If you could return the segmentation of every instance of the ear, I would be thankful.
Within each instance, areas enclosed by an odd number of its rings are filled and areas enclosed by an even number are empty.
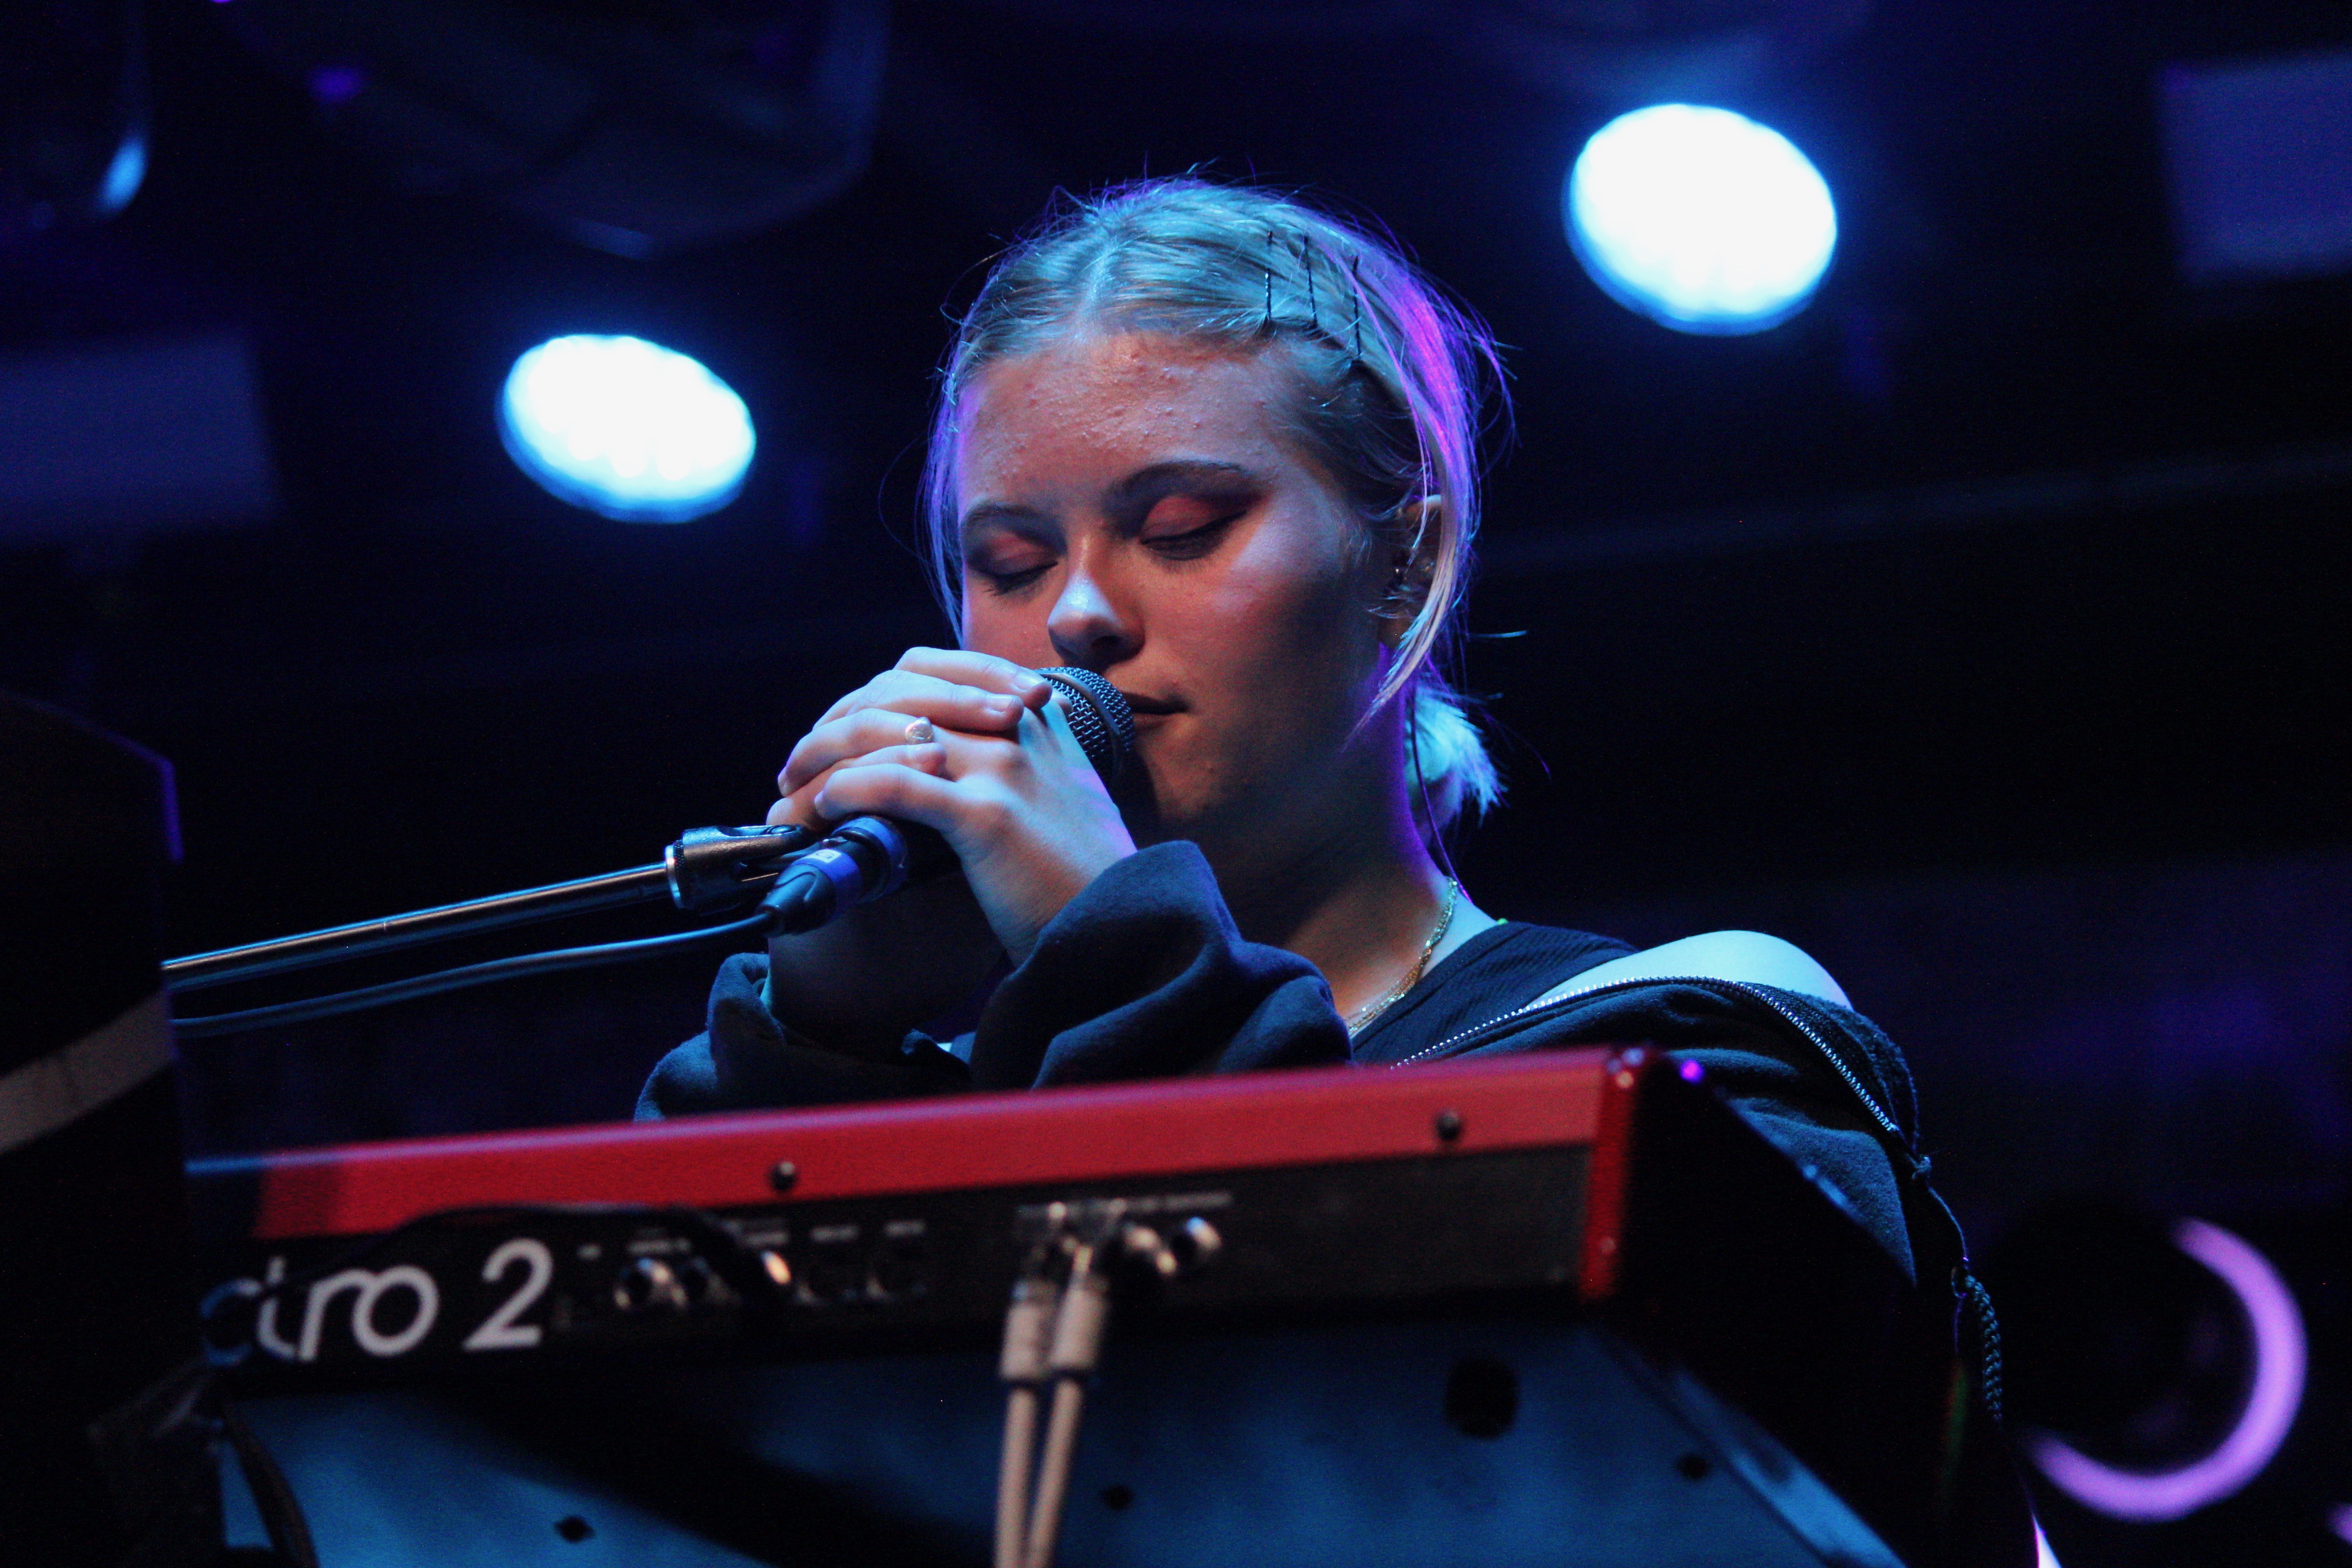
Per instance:
[[[1389,555],[1390,573],[1378,612],[1382,624],[1381,640],[1392,650],[1402,644],[1412,621],[1425,604],[1433,580],[1444,506],[1443,497],[1415,499],[1400,510],[1392,533],[1397,542]]]

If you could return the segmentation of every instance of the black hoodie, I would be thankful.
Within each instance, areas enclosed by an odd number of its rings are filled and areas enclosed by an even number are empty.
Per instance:
[[[891,1060],[844,1055],[786,1028],[762,1004],[765,954],[741,953],[725,961],[711,994],[706,1031],[667,1055],[644,1088],[636,1111],[641,1120],[701,1112],[1351,1062],[1382,1069],[1469,1056],[1605,1043],[1648,1043],[1701,1062],[1719,1093],[1835,1194],[1907,1270],[1914,1267],[1904,1187],[1925,1174],[1916,1152],[1912,1081],[1898,1052],[1865,1017],[1813,996],[1728,978],[1636,979],[1528,1006],[1579,973],[1633,951],[1625,943],[1587,933],[1506,921],[1466,942],[1351,1042],[1318,970],[1295,953],[1243,940],[1197,847],[1179,841],[1144,849],[1108,868],[1047,925],[1032,954],[991,994],[975,1031],[948,1045],[912,1034]]]

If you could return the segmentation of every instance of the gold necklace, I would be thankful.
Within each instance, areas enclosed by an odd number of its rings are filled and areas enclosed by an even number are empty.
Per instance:
[[[1449,930],[1454,914],[1460,889],[1458,879],[1449,879],[1449,893],[1441,919],[1425,943],[1411,971],[1395,989],[1359,1011],[1346,1021],[1344,1026],[1352,1039],[1389,1007],[1412,989],[1423,977],[1434,952]]]

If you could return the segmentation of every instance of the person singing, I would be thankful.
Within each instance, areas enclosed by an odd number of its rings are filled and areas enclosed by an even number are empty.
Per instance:
[[[815,825],[873,813],[929,826],[946,837],[963,872],[856,909],[828,926],[726,961],[711,997],[708,1031],[665,1058],[642,1092],[640,1116],[1320,1064],[1390,1068],[1475,1054],[1642,1039],[1696,1058],[1743,1114],[1832,1184],[1906,1268],[1914,1257],[1900,1186],[1915,1176],[1911,1083],[1899,1055],[1810,957],[1769,936],[1720,931],[1640,952],[1605,937],[1497,919],[1452,873],[1443,837],[1456,818],[1498,801],[1497,773],[1447,677],[1479,519],[1478,435],[1501,386],[1491,338],[1386,241],[1296,198],[1183,177],[1135,184],[1066,206],[1001,258],[958,329],[942,379],[924,482],[929,562],[958,646],[916,649],[831,707],[789,752],[769,821]],[[1114,797],[1075,742],[1039,667],[1094,670],[1126,694],[1137,718],[1134,762]],[[941,1042],[919,1031],[985,991],[974,1029]]]

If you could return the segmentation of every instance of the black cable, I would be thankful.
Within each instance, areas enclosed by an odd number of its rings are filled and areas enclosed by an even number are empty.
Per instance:
[[[1418,726],[1414,716],[1417,710],[1417,689],[1408,696],[1407,736],[1415,786],[1423,819],[1429,828],[1429,838],[1447,875],[1458,888],[1460,879],[1452,858],[1444,833],[1436,820],[1421,760],[1418,743]]]
[[[281,1568],[319,1568],[320,1562],[307,1520],[299,1502],[272,1455],[233,1403],[224,1403],[220,1416],[221,1427],[231,1447]]]
[[[181,1038],[196,1038],[296,1023],[415,999],[498,981],[640,959],[751,934],[766,927],[772,916],[764,910],[722,925],[657,937],[523,954],[314,998],[235,1012],[173,1020],[175,1032]]]
[[[1989,1415],[1997,1426],[2003,1422],[2003,1356],[1999,1321],[1990,1292],[1964,1262],[1958,1283],[1962,1299],[1962,1309],[1969,1322],[1979,1389]]]

